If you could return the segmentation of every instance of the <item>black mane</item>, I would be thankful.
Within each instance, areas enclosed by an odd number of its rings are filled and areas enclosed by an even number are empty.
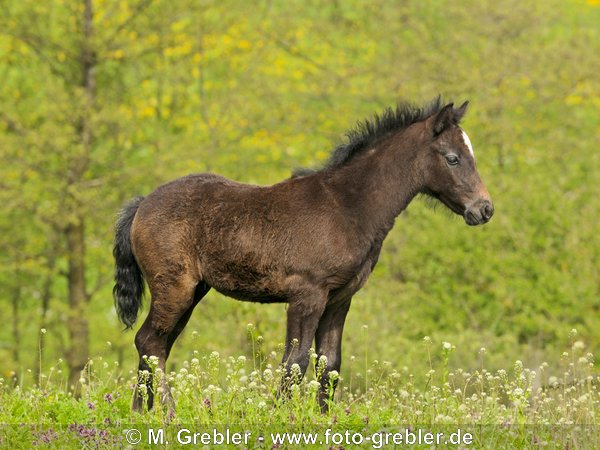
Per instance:
[[[411,125],[439,112],[444,105],[439,95],[428,104],[422,107],[418,107],[408,103],[399,103],[395,108],[387,107],[381,115],[376,114],[372,119],[358,122],[355,128],[346,133],[347,142],[338,146],[333,152],[324,169],[341,167],[358,155],[371,148],[374,143],[394,132]],[[302,168],[294,171],[293,177],[311,174],[317,170]]]
[[[373,119],[359,122],[354,129],[350,130],[347,134],[348,142],[337,147],[333,152],[326,166],[327,167],[338,167],[346,163],[356,156],[367,150],[377,141],[391,133],[407,127],[428,117],[439,112],[443,105],[439,96],[424,107],[417,107],[408,103],[400,103],[394,108],[386,108],[381,115],[375,115]]]

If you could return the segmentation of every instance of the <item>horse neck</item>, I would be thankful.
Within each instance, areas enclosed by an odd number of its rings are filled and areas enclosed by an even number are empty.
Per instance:
[[[393,227],[394,220],[420,191],[422,187],[418,161],[418,134],[411,130],[406,130],[381,142],[338,169],[332,177],[333,186],[340,196],[342,204],[346,205],[358,222],[359,226],[366,232],[385,235]]]

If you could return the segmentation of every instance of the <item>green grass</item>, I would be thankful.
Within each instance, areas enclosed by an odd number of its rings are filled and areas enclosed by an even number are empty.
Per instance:
[[[12,379],[0,380],[0,446],[7,448],[90,448],[127,447],[127,429],[139,429],[143,440],[136,448],[160,447],[175,448],[193,442],[193,432],[209,434],[198,435],[196,445],[203,446],[202,440],[225,439],[225,432],[249,433],[246,444],[214,445],[235,448],[307,448],[306,444],[272,444],[271,433],[295,432],[318,433],[316,448],[394,448],[393,439],[414,439],[418,432],[444,433],[445,439],[458,432],[472,434],[471,445],[442,444],[438,448],[590,448],[600,437],[594,425],[600,412],[598,382],[592,354],[588,353],[574,330],[570,333],[572,345],[561,355],[562,368],[553,374],[545,362],[535,369],[525,368],[519,360],[511,367],[494,371],[486,370],[487,350],[479,351],[480,367],[475,370],[451,369],[451,360],[459,350],[449,342],[433,342],[428,336],[420,343],[423,359],[429,361],[429,370],[424,374],[414,374],[407,368],[395,370],[389,362],[373,359],[376,355],[353,356],[344,364],[338,389],[328,414],[321,414],[314,399],[323,367],[313,353],[309,373],[292,389],[291,398],[284,402],[278,400],[276,393],[282,374],[280,365],[281,347],[267,352],[263,339],[249,326],[250,345],[254,358],[219,355],[216,351],[205,354],[194,352],[178,371],[165,374],[156,369],[155,376],[167,378],[177,405],[177,414],[171,421],[165,408],[159,407],[142,415],[129,412],[136,374],[98,356],[91,360],[81,376],[81,398],[76,398],[66,389],[62,363],[43,369],[36,384],[28,388]],[[157,443],[148,442],[150,428]],[[414,448],[431,448],[425,443]]]

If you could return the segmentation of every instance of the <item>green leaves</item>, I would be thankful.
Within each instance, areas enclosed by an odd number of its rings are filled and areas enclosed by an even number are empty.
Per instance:
[[[552,1],[541,5],[511,0],[496,2],[330,2],[325,5],[302,1],[285,2],[93,1],[93,34],[84,39],[81,1],[4,1],[0,22],[0,204],[0,312],[13,320],[8,300],[21,287],[20,345],[29,352],[35,350],[41,293],[50,282],[50,315],[60,328],[68,294],[64,274],[67,258],[62,230],[69,222],[86,219],[86,278],[91,299],[92,342],[114,341],[116,354],[129,348],[131,336],[113,337],[117,327],[110,300],[112,227],[117,209],[133,195],[150,193],[160,183],[191,172],[213,171],[246,182],[272,184],[290,175],[292,168],[320,166],[353,123],[403,99],[422,103],[441,93],[453,101],[473,100],[463,124],[474,143],[478,166],[496,204],[497,213],[486,227],[475,230],[415,202],[390,235],[371,283],[356,297],[349,320],[374,322],[389,316],[389,326],[371,327],[371,342],[381,342],[380,352],[393,351],[438,330],[456,333],[445,337],[458,344],[462,335],[494,340],[506,357],[519,345],[545,345],[562,339],[556,332],[557,320],[577,323],[593,349],[600,345],[597,329],[600,206],[597,194],[600,165],[598,147],[600,9],[591,2]],[[234,352],[236,320],[266,323],[270,341],[282,337],[281,311],[275,306],[242,305],[210,296],[202,307],[227,338],[203,333],[201,343]],[[82,83],[82,50],[91,50],[94,71],[93,102]],[[0,357],[10,362],[14,332],[7,328],[0,331]],[[62,353],[66,334],[61,330],[47,336],[48,352]],[[196,314],[197,329],[206,330],[206,314]],[[81,140],[84,121],[91,130],[91,142]],[[345,336],[345,348],[362,345],[351,335]]]

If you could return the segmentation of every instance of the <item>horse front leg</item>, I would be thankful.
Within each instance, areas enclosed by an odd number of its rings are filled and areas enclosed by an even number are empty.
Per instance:
[[[318,399],[322,412],[327,412],[329,408],[328,401],[333,398],[338,382],[338,377],[330,377],[330,372],[335,371],[339,374],[342,360],[341,353],[342,334],[345,321],[351,302],[351,297],[328,305],[321,318],[316,333],[316,350],[319,358],[324,355],[327,359],[327,364],[320,379],[321,387],[318,395]]]
[[[281,384],[278,396],[289,397],[289,389],[293,381],[300,381],[292,379],[292,366],[298,365],[300,378],[303,377],[308,367],[310,358],[309,351],[313,342],[319,321],[325,309],[327,298],[326,292],[314,290],[308,295],[296,296],[290,299],[287,310],[287,325],[285,346],[285,350],[282,363],[285,368],[286,374]]]

